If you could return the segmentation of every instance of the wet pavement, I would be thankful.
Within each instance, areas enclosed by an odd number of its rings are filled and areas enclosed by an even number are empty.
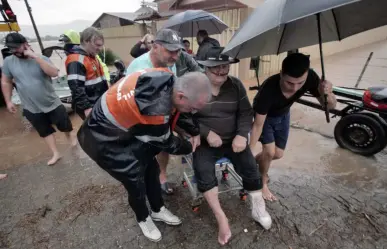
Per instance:
[[[218,248],[216,222],[207,204],[203,203],[197,213],[191,212],[189,191],[180,185],[183,168],[179,157],[174,157],[169,168],[169,179],[176,184],[176,195],[166,197],[166,205],[184,220],[180,227],[171,227],[157,223],[164,239],[158,243],[149,242],[143,236],[135,221],[133,212],[127,207],[127,197],[123,187],[97,166],[78,148],[70,149],[63,134],[57,133],[59,147],[64,156],[53,168],[45,165],[50,156],[43,141],[39,139],[35,131],[25,132],[19,116],[9,114],[2,108],[0,114],[0,173],[8,173],[8,178],[0,182],[0,248],[74,248],[78,249],[87,248]],[[326,124],[323,112],[296,104],[292,109],[292,127],[287,150],[283,159],[274,162],[270,171],[270,187],[280,200],[266,205],[273,218],[273,228],[266,232],[249,217],[249,203],[240,201],[237,193],[221,194],[221,202],[230,222],[233,238],[227,248],[274,248],[278,249],[315,248],[387,248],[387,152],[383,151],[372,157],[366,158],[339,148],[333,138],[333,128],[338,119],[332,119],[332,123]],[[360,49],[327,58],[327,78],[337,85],[353,86],[370,50],[379,56],[372,60],[360,86],[386,85],[387,43],[380,43]],[[75,129],[79,128],[80,118],[72,117]]]

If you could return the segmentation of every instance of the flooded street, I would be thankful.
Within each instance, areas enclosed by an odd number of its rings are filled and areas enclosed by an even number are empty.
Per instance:
[[[13,115],[0,108],[0,155],[1,159],[0,173],[8,173],[8,178],[0,182],[0,248],[64,248],[166,248],[171,249],[190,248],[218,248],[215,220],[207,204],[201,206],[198,213],[193,213],[190,206],[191,198],[189,191],[181,186],[183,168],[179,157],[175,157],[170,161],[169,180],[176,184],[176,195],[166,197],[166,205],[184,220],[180,227],[171,227],[156,223],[163,235],[163,240],[157,244],[148,241],[143,237],[132,212],[127,206],[127,197],[123,188],[89,159],[79,148],[69,149],[64,134],[56,133],[60,151],[64,157],[53,167],[46,167],[46,161],[50,156],[44,143],[34,131],[27,131],[21,120],[20,113]],[[273,220],[271,231],[265,231],[250,218],[249,204],[239,200],[237,192],[221,195],[221,201],[230,223],[233,238],[227,248],[274,248],[278,249],[319,248],[346,248],[350,249],[387,248],[387,152],[383,151],[372,157],[364,157],[339,148],[333,137],[333,129],[339,118],[332,118],[330,124],[326,123],[323,112],[296,103],[291,110],[292,126],[288,145],[283,159],[274,161],[269,173],[271,181],[269,186],[280,200],[266,203]],[[364,88],[371,86],[387,86],[387,43],[385,41],[325,58],[327,77],[334,85],[353,87],[370,52],[375,53],[359,87]],[[79,128],[81,119],[74,115],[72,119],[75,130]],[[312,66],[319,74],[319,63]],[[256,92],[249,92],[251,99]]]

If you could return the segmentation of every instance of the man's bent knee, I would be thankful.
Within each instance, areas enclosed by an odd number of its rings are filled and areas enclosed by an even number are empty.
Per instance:
[[[284,150],[281,149],[277,147],[276,146],[274,156],[273,158],[274,160],[282,158],[284,154]]]
[[[266,159],[273,160],[276,154],[276,149],[274,143],[270,143],[272,144],[264,144],[262,147],[262,153],[261,157],[262,156]]]

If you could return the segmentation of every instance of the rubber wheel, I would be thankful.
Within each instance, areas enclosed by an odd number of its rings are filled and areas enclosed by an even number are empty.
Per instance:
[[[387,135],[386,137],[386,132],[382,124],[375,118],[365,114],[358,113],[345,116],[337,123],[334,130],[334,134],[336,141],[340,147],[347,149],[355,153],[365,156],[371,156],[381,151],[386,145]]]

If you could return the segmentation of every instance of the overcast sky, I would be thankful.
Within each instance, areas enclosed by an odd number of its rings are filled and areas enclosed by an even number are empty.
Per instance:
[[[140,8],[141,0],[28,0],[31,7],[34,18],[37,25],[42,24],[56,24],[67,23],[72,21],[81,19],[86,20],[95,20],[104,12],[133,12]],[[25,5],[24,0],[8,0],[9,3],[12,9],[17,16],[19,24],[31,24],[29,16]],[[148,2],[152,2],[152,0],[148,0]]]

